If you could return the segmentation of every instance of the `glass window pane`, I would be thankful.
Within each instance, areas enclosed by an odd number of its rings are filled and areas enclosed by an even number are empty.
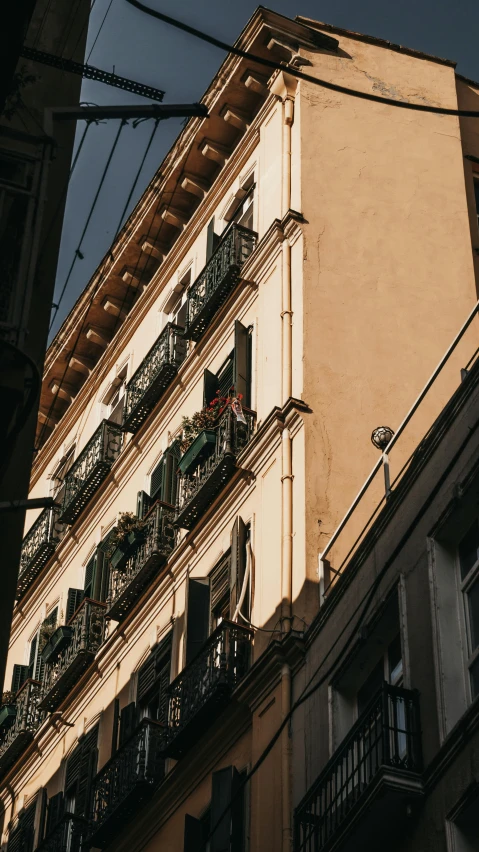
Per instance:
[[[403,668],[402,660],[401,641],[399,633],[391,643],[388,650],[389,682],[393,685],[400,685],[402,680]]]
[[[479,693],[479,658],[478,656],[470,668],[471,688],[473,698],[477,697]]]
[[[476,582],[467,593],[469,614],[470,635],[471,641],[471,651],[474,651],[479,644],[479,582]]]
[[[459,556],[461,573],[461,577],[463,580],[476,562],[478,558],[479,544],[479,526],[477,518],[462,540],[459,545]]]

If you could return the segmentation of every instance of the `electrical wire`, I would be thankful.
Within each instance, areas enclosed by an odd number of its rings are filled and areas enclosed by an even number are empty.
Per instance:
[[[2,462],[0,466],[0,476],[3,476],[18,436],[23,429],[32,411],[40,392],[41,384],[41,376],[38,368],[36,364],[29,355],[6,340],[0,341],[0,348],[5,347],[11,351],[15,357],[23,359],[29,367],[32,373],[32,378],[26,402],[19,414],[10,433],[6,435],[2,448]]]
[[[82,4],[82,0],[77,0],[76,7],[71,13],[63,29],[61,37],[62,43],[58,55],[61,57],[63,57],[67,44],[69,38],[76,18],[80,9]]]
[[[85,31],[88,27],[90,19],[91,12],[95,4],[96,0],[92,0],[88,16],[86,18],[81,29],[73,50],[72,50],[70,58],[73,59],[76,53],[76,51]],[[86,49],[86,44],[85,47]]]
[[[117,132],[107,160],[89,212],[82,231],[79,242],[74,254],[72,261],[57,302],[54,306],[54,310],[49,329],[51,331],[75,265],[76,260],[85,258],[81,251],[81,246],[92,217],[115,151],[122,131],[124,127],[127,123],[127,119],[122,119]]]
[[[92,54],[98,39],[101,33],[104,24],[112,6],[113,0],[110,0],[107,10],[103,18],[95,38],[91,48],[86,59],[86,63],[88,63]]]
[[[224,51],[255,62],[273,70],[280,70],[285,71],[292,76],[318,86],[351,96],[386,105],[429,113],[462,117],[479,117],[479,111],[471,110],[454,110],[420,103],[397,100],[353,89],[318,78],[304,72],[286,63],[282,63],[259,56],[231,45],[162,13],[150,8],[137,0],[126,0],[126,2],[140,10],[140,11],[194,36]]]
[[[159,124],[162,119],[158,118],[154,121],[154,126],[141,161],[131,188],[119,220],[116,232],[117,234],[120,229],[134,192],[151,146]],[[134,121],[133,126],[136,127],[137,125]]]

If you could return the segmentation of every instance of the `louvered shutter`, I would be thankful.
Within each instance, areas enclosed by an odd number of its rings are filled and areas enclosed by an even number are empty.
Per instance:
[[[210,593],[209,578],[196,579],[190,578],[188,584],[187,613],[186,658],[186,665],[190,662],[201,649],[209,634],[210,608]]]
[[[40,653],[38,653],[36,660],[34,674],[33,676],[36,681],[42,682],[44,677],[45,669],[45,664],[42,657]]]
[[[105,552],[99,552],[97,555],[97,578],[96,587],[94,588],[95,600],[102,602],[107,600],[109,588],[110,564]]]
[[[119,745],[120,747],[132,735],[136,727],[138,716],[136,703],[132,702],[123,708],[120,714]]]
[[[85,572],[84,591],[84,598],[93,598],[93,589],[95,584],[96,574],[97,554],[95,554],[89,561],[86,566]]]
[[[241,789],[241,777],[234,766],[230,766],[212,773],[211,829],[218,823],[217,827],[213,832],[210,842],[210,852],[242,852],[244,832],[243,803],[243,797]]]
[[[156,678],[156,664],[155,656],[151,655],[139,671],[138,676],[138,682],[137,697],[139,702],[143,700],[154,686]]]
[[[78,745],[71,754],[67,761],[65,776],[65,791],[68,793],[73,786],[77,784],[79,776],[81,759],[81,745]]]
[[[234,333],[234,337],[235,343],[233,365],[233,384],[236,395],[242,394],[242,403],[246,406],[250,406],[250,359],[249,355],[250,343],[250,338],[248,330],[241,322],[235,320]]]
[[[203,846],[206,836],[206,831],[204,823],[188,814],[185,815],[184,840],[184,852],[198,852]]]
[[[35,677],[37,657],[38,635],[37,633],[32,639],[30,644],[29,669],[28,677],[33,678]]]
[[[220,236],[215,233],[214,229],[215,225],[215,221],[214,216],[210,221],[207,227],[207,236],[206,259],[207,262],[210,259],[216,248],[220,240]]]
[[[217,565],[210,575],[210,604],[211,612],[214,612],[221,602],[228,595],[230,587],[230,557],[228,556]]]
[[[36,798],[28,807],[23,814],[19,817],[18,824],[10,836],[7,847],[7,852],[33,852],[34,846],[35,821],[37,801]]]
[[[63,815],[64,811],[64,796],[63,792],[60,792],[49,798],[47,806],[46,831],[47,836],[55,827]]]
[[[98,725],[84,736],[81,745],[81,750],[78,780],[75,812],[79,815],[87,817],[89,812],[90,796],[92,781],[96,771],[97,753]]]
[[[157,499],[162,499],[161,491],[163,482],[163,477],[164,455],[163,455],[158,464],[153,471],[151,475],[150,484],[150,496],[152,500]]]
[[[68,624],[71,619],[80,605],[82,601],[83,597],[83,590],[70,588],[68,592],[66,610],[66,623]]]
[[[168,688],[170,681],[170,675],[171,663],[170,658],[167,658],[158,672],[157,678],[159,698],[158,709],[158,721],[163,722],[166,724],[168,719]]]
[[[178,443],[174,442],[165,452],[164,456],[165,460],[163,471],[162,501],[172,506],[176,505],[178,479],[177,474],[178,463],[180,452]]]
[[[11,686],[11,691],[16,694],[23,684],[29,677],[29,666],[25,665],[14,664],[13,669],[12,679]]]
[[[233,617],[241,592],[245,575],[246,567],[246,554],[247,528],[240,516],[238,516],[235,521],[232,531],[231,546],[230,598],[230,618],[234,618]],[[248,595],[245,595],[241,612],[246,618],[249,614],[248,609]]]
[[[137,499],[137,509],[136,514],[138,518],[143,519],[148,512],[152,502],[150,496],[143,490],[138,492]]]
[[[206,369],[204,370],[203,391],[203,406],[206,407],[217,397],[218,385],[218,380],[217,375]]]

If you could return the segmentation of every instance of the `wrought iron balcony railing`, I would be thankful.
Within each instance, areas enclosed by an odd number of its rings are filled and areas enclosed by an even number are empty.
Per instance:
[[[56,825],[40,843],[36,848],[37,852],[80,852],[83,839],[86,835],[88,827],[87,821],[83,818],[70,813],[65,813],[60,819]]]
[[[120,453],[122,438],[122,431],[119,425],[104,419],[101,424],[70,469],[65,480],[65,489],[60,521],[71,525],[80,514],[109,472],[112,465]]]
[[[130,821],[146,799],[150,796],[164,775],[164,761],[165,727],[160,723],[144,718],[134,733],[102,768],[93,781],[93,804],[88,845],[97,848],[103,848],[110,845],[112,839],[125,824]]]
[[[345,848],[345,831],[355,823],[356,829],[352,842],[352,848],[358,848],[357,824],[361,811],[361,803],[367,800],[371,809],[371,798],[379,795],[382,814],[392,818],[393,812],[388,801],[388,792],[397,797],[398,787],[401,796],[418,792],[418,775],[422,766],[418,692],[385,685],[371,702],[329,761],[315,783],[295,811],[295,852],[316,852],[333,847],[336,841],[341,841],[341,849]],[[390,783],[394,774],[401,778],[400,783]]]
[[[181,756],[215,720],[224,707],[229,702],[232,692],[245,674],[249,666],[251,644],[253,633],[250,629],[224,619],[211,635],[202,649],[169,686],[168,735],[166,754],[176,758]]]
[[[125,431],[136,432],[146,419],[177,372],[179,367],[186,357],[187,343],[183,335],[184,329],[169,323],[163,330],[154,344],[126,386],[126,393],[122,427]]]
[[[187,322],[186,337],[197,341],[201,336],[216,312],[225,301],[240,279],[241,268],[254,250],[257,240],[257,233],[234,223],[224,235],[212,256],[196,280],[189,289],[188,294]]]
[[[106,616],[119,622],[123,619],[134,605],[142,591],[148,584],[159,568],[165,563],[175,544],[176,532],[174,525],[175,509],[167,504],[157,501],[144,518],[143,536],[127,560],[126,565],[121,569],[113,569],[110,573],[110,583]]]
[[[59,520],[60,508],[55,506],[43,510],[26,535],[22,543],[16,598],[20,599],[47,562],[61,540],[65,527]]]
[[[191,529],[217,496],[236,468],[236,458],[252,437],[254,429],[256,413],[243,408],[246,424],[238,421],[229,405],[221,415],[216,430],[216,440],[209,455],[201,457],[196,466],[178,477],[178,510],[175,524],[181,528]]]
[[[51,663],[46,663],[43,684],[43,692],[40,706],[42,710],[53,711],[68,693],[78,680],[81,675],[93,660],[104,639],[105,631],[105,616],[106,604],[86,598],[82,603],[68,623],[72,630],[72,635],[68,644]]]
[[[33,680],[27,680],[22,686],[15,697],[16,715],[13,724],[2,733],[0,744],[0,776],[4,773],[15,761],[33,737],[42,720],[42,714],[39,708],[39,704],[41,696],[41,683]]]

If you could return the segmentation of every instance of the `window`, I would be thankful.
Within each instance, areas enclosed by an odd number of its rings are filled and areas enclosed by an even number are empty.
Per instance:
[[[55,608],[44,620],[33,637],[30,643],[30,649],[28,671],[28,677],[39,681],[43,681],[44,671],[44,663],[41,656],[41,652],[49,640],[50,637],[57,626],[58,608]]]
[[[37,807],[40,798],[36,797],[34,801],[23,811],[19,814],[16,826],[10,833],[7,847],[7,852],[33,852],[35,835],[35,823]]]
[[[108,538],[97,547],[95,552],[88,562],[85,569],[85,576],[83,594],[83,598],[88,598],[92,600],[101,602],[106,601],[108,595],[109,577],[109,561],[106,554]]]
[[[111,388],[104,401],[106,408],[106,416],[109,421],[122,425],[123,417],[123,413],[125,398],[127,368],[125,367],[114,381]]]
[[[234,213],[231,221],[243,227],[253,230],[254,218],[254,194],[255,186],[253,183],[248,191],[247,189],[246,194],[240,202]]]
[[[152,472],[150,483],[150,495],[151,501],[155,500],[159,500],[172,506],[176,506],[177,486],[177,466],[180,455],[180,450],[178,442],[174,441],[167,449],[162,456],[158,464]]]
[[[471,692],[473,699],[479,694],[479,523],[476,519],[460,542],[458,549],[458,562],[460,587],[463,599],[467,639],[468,656],[467,663],[469,673]]]
[[[149,718],[154,721],[166,722],[168,715],[168,688],[170,681],[171,657],[171,632],[152,652],[150,656],[138,673],[138,685],[137,698],[140,716]]]
[[[204,407],[208,406],[220,390],[220,395],[224,396],[241,394],[243,405],[249,407],[251,403],[251,329],[245,327],[240,321],[235,321],[234,334],[234,348],[217,373],[213,373],[209,370],[204,370]]]
[[[207,235],[206,258],[207,263],[211,257],[214,253],[219,243],[221,238],[215,231],[215,218],[213,217],[210,221],[207,228]]]
[[[184,843],[184,852],[196,852],[201,848],[208,852],[244,852],[246,836],[246,802],[244,782],[246,771],[239,772],[234,766],[228,766],[220,770],[212,773],[212,783],[211,804],[199,819],[187,814],[185,818]],[[216,825],[214,831],[209,839],[209,834]]]
[[[65,489],[65,479],[73,463],[75,455],[75,446],[72,446],[60,461],[51,478],[51,493],[56,502],[60,504],[62,503]]]
[[[79,741],[77,746],[67,760],[65,774],[65,793],[64,800],[66,812],[80,816],[87,816],[89,811],[92,783],[93,778],[96,772],[97,761],[98,725],[85,734]]]
[[[246,575],[250,530],[239,515],[233,527],[231,538],[231,549],[214,568],[207,578],[189,578],[186,621],[186,665],[198,654],[211,632],[225,619],[233,619],[241,596]],[[250,608],[249,591],[251,584],[249,577],[241,608],[243,620],[248,621]]]

